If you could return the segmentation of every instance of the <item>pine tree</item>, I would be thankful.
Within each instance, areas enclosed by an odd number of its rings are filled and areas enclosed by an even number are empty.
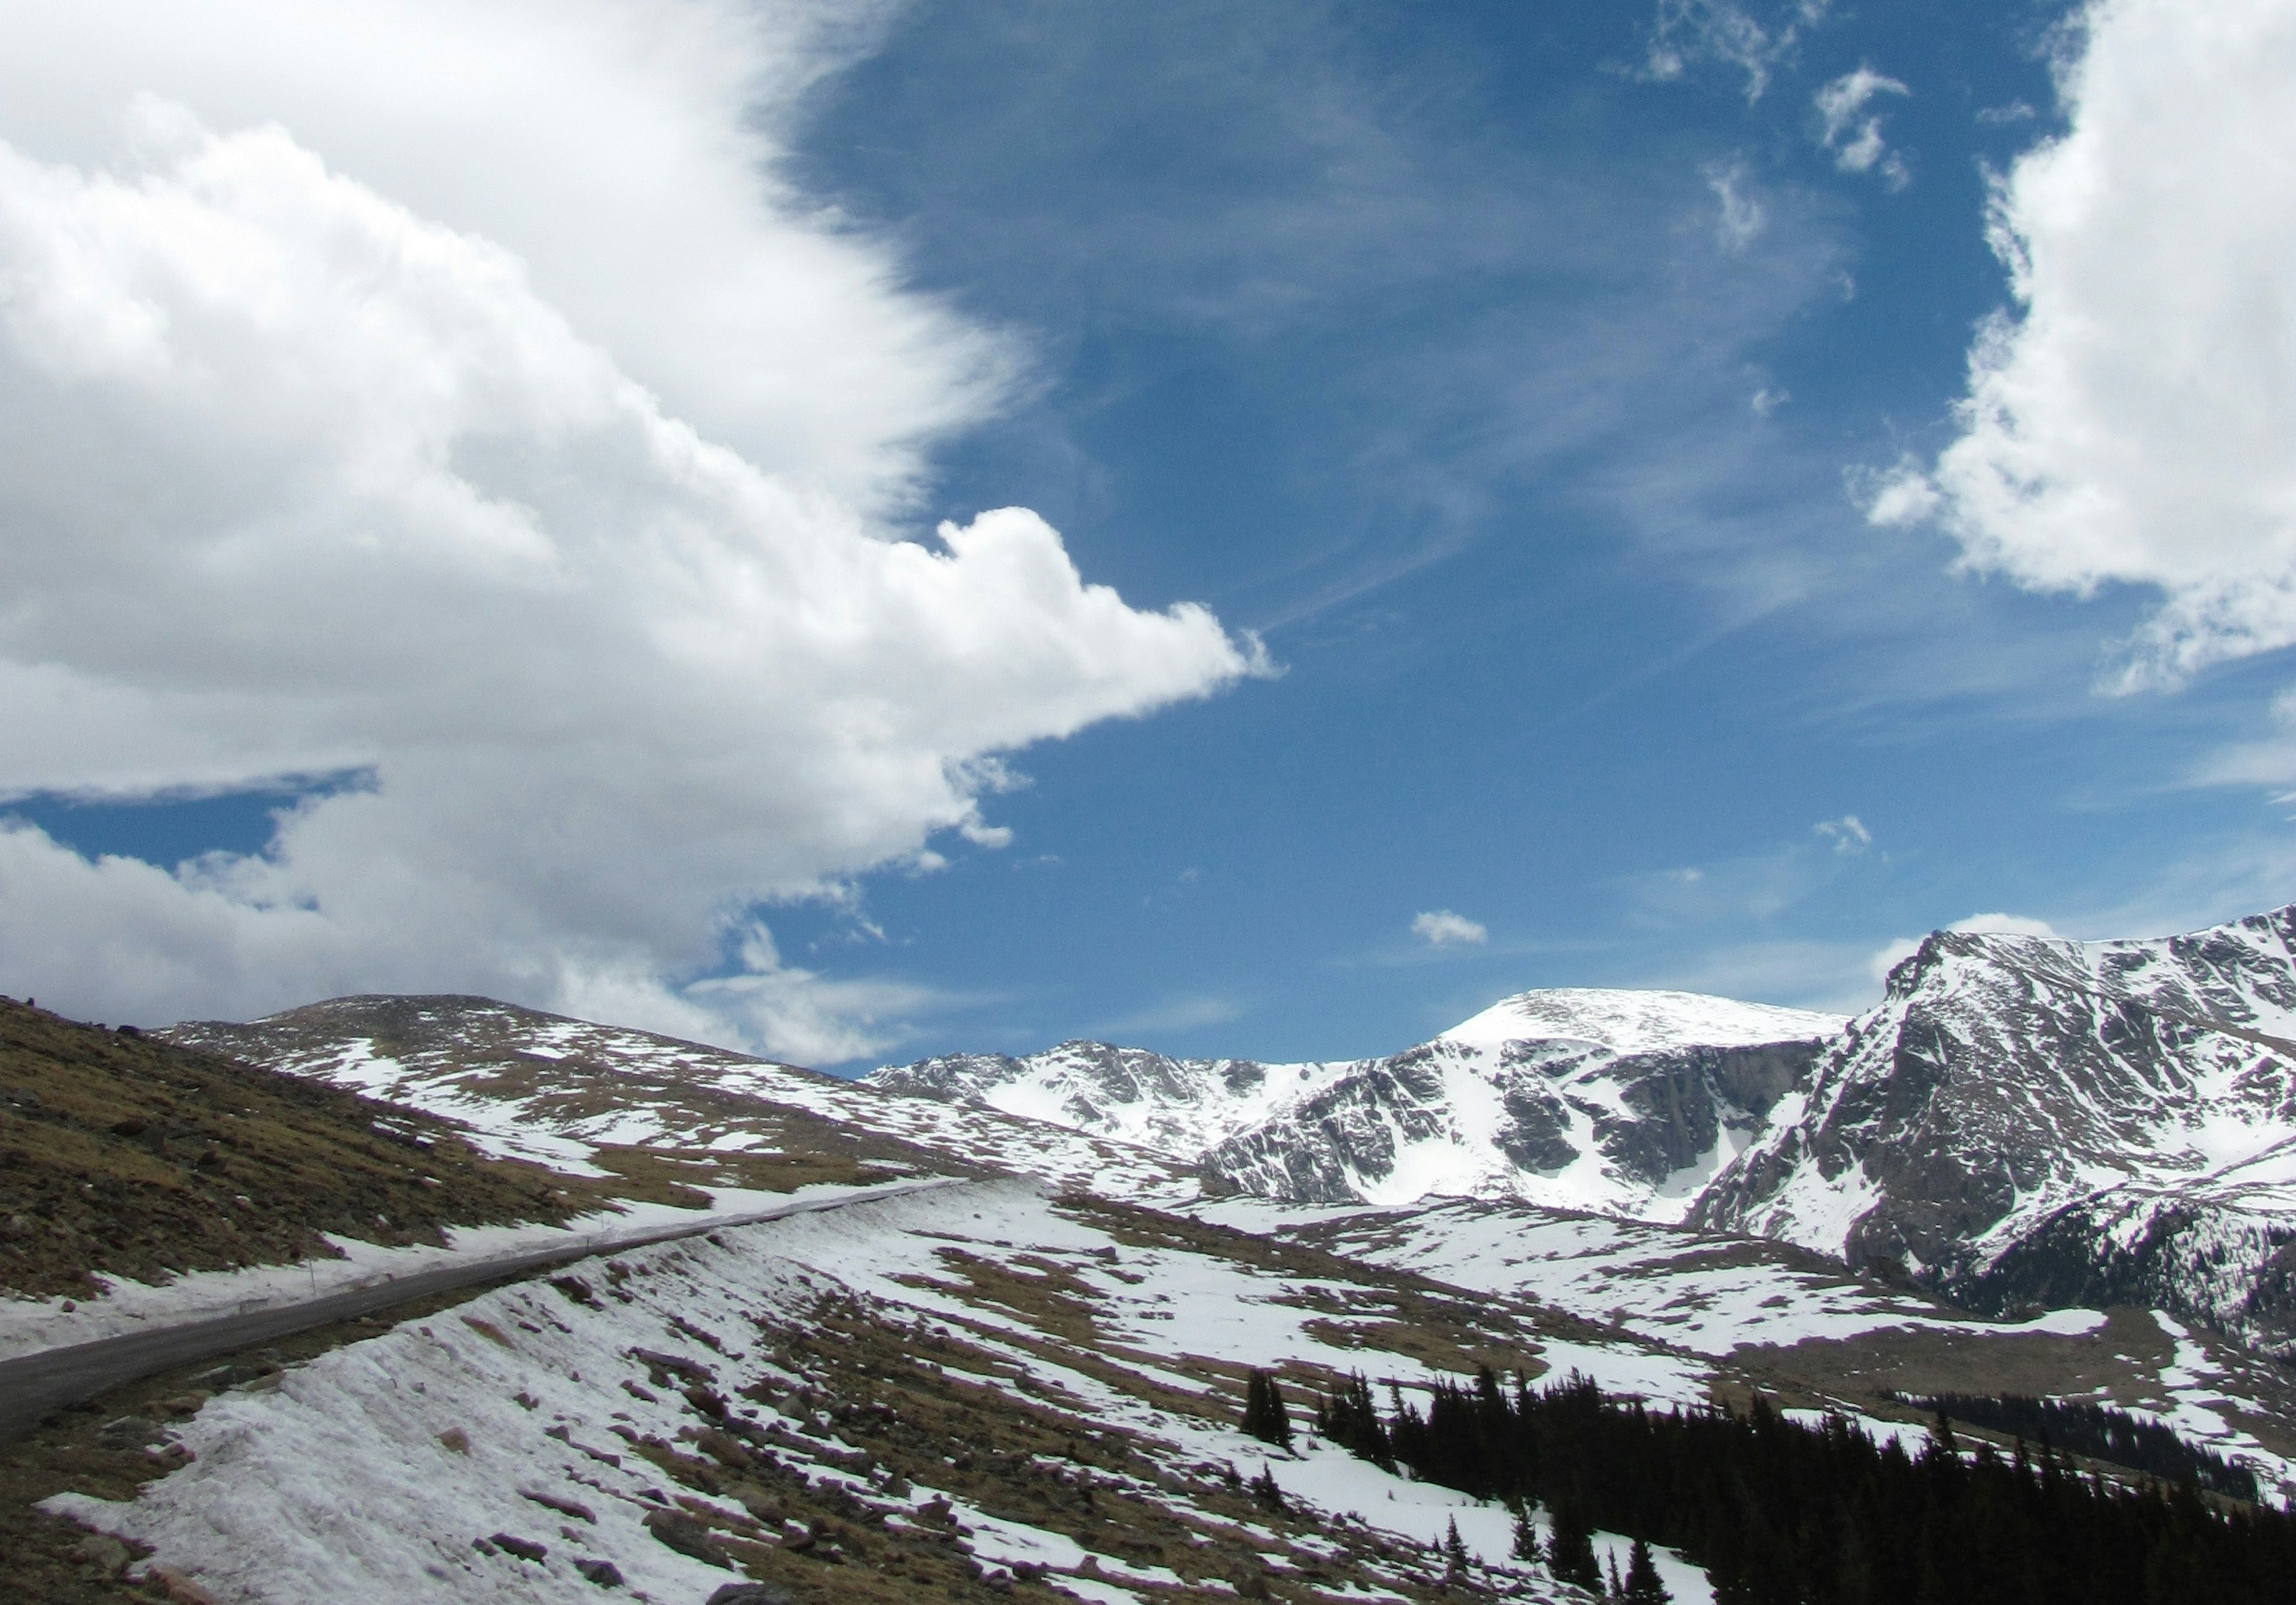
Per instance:
[[[1625,1589],[1620,1575],[1615,1550],[1608,1554],[1608,1582],[1604,1598],[1613,1605],[1619,1605],[1625,1600]]]
[[[1274,1380],[1267,1372],[1255,1369],[1249,1373],[1242,1429],[1246,1434],[1288,1450],[1292,1444],[1292,1428],[1288,1414]]]
[[[1528,1503],[1516,1507],[1511,1554],[1514,1559],[1534,1562],[1541,1558],[1541,1548]]]
[[[1576,1502],[1566,1500],[1556,1508],[1546,1556],[1549,1571],[1557,1579],[1600,1593],[1603,1580],[1593,1550],[1591,1527]]]
[[[1273,1476],[1272,1470],[1264,1462],[1262,1473],[1250,1484],[1250,1490],[1257,1501],[1269,1510],[1281,1512],[1286,1511],[1287,1507],[1280,1486]]]
[[[1634,1540],[1621,1597],[1628,1605],[1669,1605],[1672,1596],[1659,1576],[1648,1543],[1640,1537]]]
[[[1446,1586],[1464,1585],[1468,1576],[1469,1557],[1453,1517],[1449,1520],[1443,1547],[1446,1567]]]

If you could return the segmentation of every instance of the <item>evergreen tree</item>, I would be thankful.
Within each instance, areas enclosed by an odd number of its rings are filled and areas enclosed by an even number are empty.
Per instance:
[[[1287,1411],[1273,1380],[1267,1372],[1255,1369],[1249,1373],[1242,1429],[1246,1434],[1287,1450],[1292,1445],[1292,1428]]]
[[[1628,1566],[1620,1596],[1627,1605],[1668,1605],[1672,1597],[1658,1574],[1648,1542],[1637,1536],[1633,1542]]]
[[[1269,1510],[1281,1512],[1288,1509],[1279,1485],[1274,1478],[1270,1468],[1264,1462],[1262,1473],[1250,1484],[1250,1490],[1256,1500]]]
[[[1603,1587],[1603,1577],[1592,1547],[1592,1527],[1575,1499],[1564,1501],[1554,1510],[1546,1560],[1549,1570],[1554,1577],[1599,1594]]]
[[[1467,1580],[1470,1560],[1456,1526],[1456,1517],[1449,1519],[1443,1547],[1446,1567],[1446,1586],[1462,1586]]]
[[[2179,1481],[2128,1484],[2075,1470],[2041,1433],[2025,1455],[1998,1453],[1980,1440],[1965,1457],[1947,1419],[1925,1445],[1878,1441],[1839,1416],[1805,1426],[1758,1396],[1740,1413],[1717,1408],[1656,1412],[1636,1401],[1607,1398],[1591,1380],[1576,1375],[1542,1388],[1435,1382],[1423,1412],[1396,1395],[1385,1422],[1358,1384],[1341,1391],[1364,1405],[1349,1446],[1367,1460],[1380,1451],[1422,1479],[1514,1505],[1517,1556],[1539,1551],[1529,1511],[1544,1500],[1554,1530],[1543,1556],[1555,1577],[1598,1593],[1603,1582],[1590,1540],[1595,1527],[1636,1541],[1618,1587],[1631,1605],[1652,1605],[1667,1597],[1647,1551],[1664,1544],[1708,1570],[1726,1605],[2287,1605],[2296,1568],[2296,1516],[2213,1495],[2194,1465]]]

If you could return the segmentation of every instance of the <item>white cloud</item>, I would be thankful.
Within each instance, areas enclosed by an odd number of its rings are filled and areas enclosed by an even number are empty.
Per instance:
[[[2157,0],[2109,0],[2087,12],[2086,43],[2060,77],[2069,131],[2027,151],[1994,189],[1991,240],[2010,272],[2015,308],[1986,322],[1970,354],[1969,392],[1958,409],[1959,433],[1927,477],[1931,508],[1906,484],[1871,506],[1877,520],[1914,520],[1931,509],[1964,547],[1965,563],[2035,590],[2087,596],[2116,582],[2157,588],[2165,600],[2132,641],[2118,687],[2169,684],[2211,662],[2295,644],[2296,638],[2296,7],[2252,0],[2195,5]]]
[[[0,967],[13,990],[109,1020],[252,1011],[352,988],[483,990],[824,1060],[872,1052],[926,995],[892,982],[836,982],[783,964],[753,911],[771,900],[832,895],[873,866],[935,864],[935,832],[1003,846],[976,799],[1015,783],[995,755],[1219,688],[1259,664],[1200,607],[1144,612],[1079,577],[1054,530],[1025,509],[988,512],[928,545],[893,540],[883,516],[914,496],[924,445],[993,405],[1010,354],[899,283],[888,251],[778,185],[770,167],[792,96],[852,47],[851,31],[804,7],[503,0],[489,5],[21,5],[0,14],[0,791],[127,795],[355,769],[372,782],[304,802],[263,855],[161,869],[75,855],[29,827],[0,831]]]
[[[1824,20],[1828,0],[1801,0],[1783,9],[1780,20],[1766,27],[1749,10],[1728,0],[1660,0],[1647,41],[1645,72],[1651,78],[1667,82],[1682,78],[1692,65],[1712,61],[1736,69],[1744,74],[1746,99],[1757,102],[1767,89],[1772,71],[1791,57],[1804,30]]]
[[[1733,255],[1742,255],[1767,225],[1767,210],[1751,192],[1749,171],[1742,159],[1728,162],[1710,164],[1702,170],[1718,203],[1717,242],[1724,250]]]
[[[1813,100],[1822,122],[1820,143],[1833,154],[1839,170],[1860,173],[1879,169],[1892,190],[1902,188],[1911,177],[1900,157],[1889,151],[1882,131],[1882,118],[1878,114],[1867,115],[1867,109],[1877,95],[1906,96],[1910,92],[1904,83],[1863,65],[1819,88]]]
[[[1844,856],[1861,854],[1870,848],[1874,839],[1871,832],[1855,815],[1846,815],[1838,820],[1820,822],[1813,827],[1814,833],[1829,841],[1834,853]]]
[[[1436,949],[1462,946],[1484,944],[1489,936],[1485,925],[1447,910],[1421,912],[1411,922],[1411,932]]]
[[[2011,935],[2061,939],[2061,933],[2046,921],[2004,913],[1979,913],[1954,922],[1945,928],[1950,931]],[[1893,940],[1870,956],[1867,962],[1867,970],[1875,981],[1884,980],[1891,969],[1918,950],[1922,938],[1903,938]]]

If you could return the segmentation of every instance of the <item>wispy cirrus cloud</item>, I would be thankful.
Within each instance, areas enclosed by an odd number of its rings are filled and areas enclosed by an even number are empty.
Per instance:
[[[1878,172],[1891,190],[1902,189],[1911,181],[1911,173],[1901,156],[1889,148],[1882,132],[1883,115],[1870,109],[1879,96],[1909,96],[1910,91],[1903,82],[1863,65],[1819,88],[1812,101],[1820,119],[1819,143],[1833,155],[1838,170],[1851,173]]]
[[[1749,8],[1728,0],[1660,0],[1646,39],[1645,73],[1661,82],[1679,78],[1698,65],[1717,64],[1737,70],[1743,77],[1748,102],[1759,101],[1768,88],[1774,70],[1792,59],[1806,33],[1824,20],[1829,0],[1803,0],[1769,12],[1770,20],[1765,23]]]

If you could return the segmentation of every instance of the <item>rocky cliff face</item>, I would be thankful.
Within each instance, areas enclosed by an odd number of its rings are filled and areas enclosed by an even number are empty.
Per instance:
[[[1429,1043],[1382,1060],[1271,1066],[1237,1060],[1177,1060],[1144,1052],[1077,1042],[1028,1059],[961,1055],[876,1071],[866,1079],[873,1086],[970,1101],[1155,1148],[1241,1190],[1294,1201],[1407,1203],[1430,1195],[1501,1197],[1666,1219],[1678,1218],[1707,1180],[1759,1130],[1772,1104],[1803,1077],[1838,1019],[1685,994],[1561,989],[1513,997]]]
[[[2013,936],[1937,932],[1890,975],[1883,1004],[1851,1022],[1817,1059],[1808,1085],[1778,1101],[1769,1131],[1718,1175],[1687,1215],[1693,1225],[1784,1238],[1860,1264],[1895,1261],[1952,1296],[1982,1306],[2137,1301],[2182,1312],[2270,1347],[2288,1347],[2296,1307],[2288,1245],[2296,1233],[2296,908],[2166,940],[2087,944]]]

